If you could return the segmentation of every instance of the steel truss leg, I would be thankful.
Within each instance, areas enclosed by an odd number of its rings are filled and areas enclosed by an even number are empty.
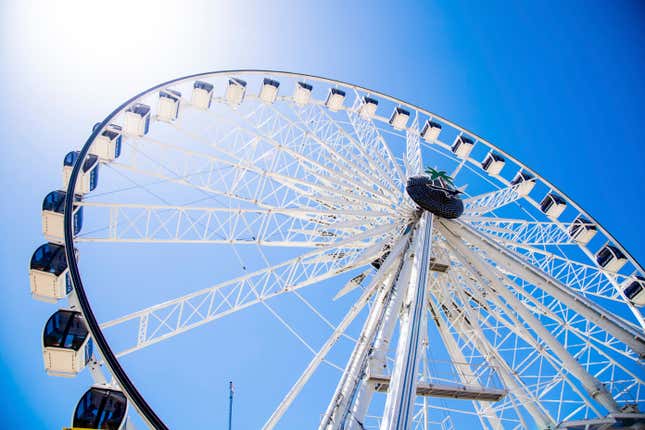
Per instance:
[[[610,412],[618,412],[618,406],[615,400],[602,383],[586,371],[582,366],[564,347],[535,317],[500,280],[488,265],[480,260],[461,240],[458,236],[448,229],[441,229],[446,239],[462,261],[475,275],[479,274],[488,280],[496,291],[546,344],[563,363],[568,371],[574,375],[582,383],[589,395],[601,404]]]
[[[344,428],[349,417],[352,404],[359,387],[366,383],[367,358],[372,346],[374,337],[381,326],[385,314],[385,310],[389,308],[395,294],[393,292],[399,287],[394,282],[401,268],[403,257],[409,247],[409,236],[391,250],[390,254],[383,263],[377,277],[384,271],[389,271],[388,275],[384,281],[384,286],[376,298],[364,325],[358,340],[325,414],[319,426],[319,430],[334,430]],[[350,421],[356,421],[353,417]]]
[[[416,226],[410,258],[404,263],[409,266],[410,274],[409,287],[406,292],[400,319],[400,332],[396,355],[396,360],[388,391],[383,417],[381,424],[381,430],[407,430],[411,426],[418,379],[417,373],[423,316],[425,308],[425,300],[429,271],[429,263],[431,249],[433,216],[428,212],[424,212]]]

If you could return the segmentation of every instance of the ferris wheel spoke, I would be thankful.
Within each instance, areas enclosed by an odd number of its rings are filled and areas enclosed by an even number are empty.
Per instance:
[[[279,144],[288,148],[295,157],[307,160],[313,153],[327,162],[333,161],[332,169],[323,165],[322,168],[330,179],[340,174],[343,180],[348,181],[350,186],[354,188],[358,187],[370,194],[374,194],[374,186],[379,184],[374,178],[366,175],[353,164],[347,164],[344,157],[332,148],[329,143],[315,137],[298,123],[280,111],[273,105],[266,105],[262,106],[274,120],[270,122],[273,134],[280,137]],[[379,186],[379,191],[388,194],[390,199],[396,201],[400,200],[400,194]],[[288,145],[294,135],[300,138],[297,145]],[[255,113],[260,117],[252,125],[258,128],[262,119],[260,115],[261,111]],[[353,179],[358,173],[362,173],[361,179]],[[282,125],[275,130],[276,124]],[[254,117],[245,117],[250,121]]]
[[[274,246],[307,247],[316,247],[329,245],[351,235],[353,230],[346,229],[345,223],[360,223],[366,229],[390,222],[385,213],[347,210],[313,210],[292,208],[278,209],[254,209],[109,203],[89,201],[78,205],[92,209],[92,217],[98,224],[108,226],[77,237],[77,242],[131,242],[210,243]]]
[[[393,178],[395,185],[402,187],[405,185],[406,179],[400,165],[392,153],[390,147],[382,136],[379,130],[371,119],[364,118],[358,113],[360,106],[361,100],[357,93],[354,107],[347,111],[348,116],[353,127],[356,135],[370,150],[375,157],[380,166],[389,170],[393,169],[396,174]]]
[[[351,170],[352,166],[357,172],[364,172],[363,174],[379,172],[379,168],[375,164],[362,144],[351,137],[346,130],[334,121],[322,106],[313,103],[303,106],[293,106],[294,113],[299,119],[300,123],[312,139],[318,143],[325,146],[331,153],[340,155],[340,160],[344,161]],[[385,181],[382,185],[396,196],[398,190],[393,183]]]
[[[329,162],[334,160],[319,150],[304,151],[295,149],[301,147],[307,140],[304,133],[292,133],[293,123],[285,120],[283,125],[276,121],[271,121],[272,129],[264,130],[256,124],[251,122],[254,116],[239,113],[240,119],[252,123],[248,126],[237,125],[235,129],[241,135],[239,139],[228,139],[238,143],[247,142],[242,144],[230,145],[214,144],[205,137],[189,131],[175,123],[175,128],[192,139],[217,150],[228,158],[235,160],[244,160],[247,164],[257,166],[260,158],[277,161],[281,156],[283,162],[277,164],[270,170],[288,177],[303,177],[303,173],[308,173],[306,177],[331,189],[338,190],[350,195],[354,195],[357,189],[362,190],[361,198],[373,199],[387,205],[387,201],[362,181],[357,181],[343,171],[339,172],[336,165]],[[258,111],[271,108],[260,104]],[[263,148],[260,152],[261,143],[267,144],[269,148]],[[298,168],[305,171],[299,173]]]
[[[380,180],[381,184],[389,188],[395,193],[400,193],[401,187],[393,180],[395,173],[386,165],[380,164],[375,156],[365,142],[360,141],[353,136],[336,121],[332,119],[326,109],[322,105],[312,104],[310,109],[303,111],[309,115],[307,123],[312,133],[316,133],[320,138],[329,142],[337,148],[343,148],[346,152],[354,152],[357,167],[362,165],[364,170]]]
[[[530,246],[569,245],[579,245],[568,233],[569,227],[575,223],[562,223],[531,221],[516,219],[509,219],[482,217],[464,217],[463,221],[467,222],[471,226],[482,232],[494,238],[498,238],[506,243]]]
[[[366,264],[378,258],[385,251],[384,246],[390,240],[392,234],[400,234],[401,228],[396,226],[382,226],[342,241],[337,244],[306,253],[296,258],[213,286],[130,314],[102,324],[102,329],[132,323],[137,325],[137,337],[134,345],[122,351],[119,355],[124,355],[161,341],[252,305],[321,281]]]
[[[169,170],[168,164],[188,166],[195,165],[213,166],[208,171],[226,172],[218,178],[208,177],[205,184],[209,189],[226,190],[225,195],[236,195],[241,194],[249,200],[258,200],[257,192],[261,188],[257,185],[269,181],[277,185],[269,192],[265,192],[264,199],[271,198],[278,199],[296,196],[305,199],[310,199],[319,194],[323,196],[335,196],[358,206],[376,206],[391,210],[391,204],[363,196],[359,196],[342,189],[333,188],[298,177],[284,175],[278,172],[265,170],[248,161],[227,159],[165,143],[153,138],[143,138],[138,144],[147,148],[154,149],[155,154],[163,157],[167,164],[163,165],[162,170]],[[182,172],[181,167],[172,169],[172,173]]]
[[[491,212],[516,201],[522,198],[523,194],[520,192],[522,189],[522,183],[513,185],[494,191],[469,198],[464,200],[464,210],[463,215],[464,217],[473,216],[479,216]]]
[[[448,230],[457,237],[461,236],[470,243],[485,252],[500,267],[508,273],[512,273],[536,286],[588,320],[597,325],[633,350],[639,356],[645,356],[645,339],[642,333],[624,320],[600,307],[597,303],[593,302],[564,285],[557,279],[530,265],[522,264],[523,260],[518,256],[494,242],[483,237],[463,224],[441,221],[440,224],[444,230]]]
[[[405,156],[406,178],[408,178],[421,174],[423,165],[420,142],[420,133],[418,127],[418,114],[415,114],[413,121],[409,128],[406,131],[406,145]]]

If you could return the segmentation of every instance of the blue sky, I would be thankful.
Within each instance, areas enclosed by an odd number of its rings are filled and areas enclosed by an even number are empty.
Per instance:
[[[3,146],[0,174],[5,199],[0,217],[0,262],[5,294],[0,303],[0,378],[3,397],[0,422],[20,428],[58,428],[66,423],[88,380],[56,380],[43,374],[39,334],[53,307],[30,300],[26,265],[31,254],[40,242],[40,207],[43,196],[59,184],[61,160],[67,151],[81,146],[92,125],[125,99],[145,88],[175,77],[204,71],[238,68],[281,69],[331,77],[382,91],[432,110],[485,137],[549,179],[595,217],[641,262],[645,261],[643,237],[645,177],[642,133],[645,93],[645,9],[640,2],[375,2],[364,3],[336,1],[318,2],[184,2],[153,4],[118,1],[100,6],[75,1],[62,4],[3,1],[0,5],[0,140]],[[224,426],[226,379],[213,380],[213,409],[218,412],[210,428]],[[193,354],[222,354],[239,346],[224,328],[220,329],[218,344],[227,348],[204,349]],[[183,340],[147,353],[140,360],[155,360],[154,354],[165,354],[168,361],[184,358],[177,351]],[[169,375],[167,384],[147,388],[159,402],[178,380]],[[120,298],[106,295],[105,307],[118,307]],[[251,324],[260,325],[271,318],[265,313]],[[259,339],[253,348],[271,348]],[[228,374],[243,373],[243,364]]]

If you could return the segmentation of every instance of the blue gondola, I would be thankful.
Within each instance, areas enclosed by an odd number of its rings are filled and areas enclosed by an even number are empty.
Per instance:
[[[150,124],[150,106],[140,103],[135,103],[126,110],[125,115],[125,123],[124,130],[125,134],[140,137],[148,133]]]
[[[176,120],[178,116],[180,107],[181,97],[181,92],[169,89],[159,91],[159,98],[157,112],[157,118],[162,121],[169,122]]]
[[[43,301],[54,302],[65,297],[71,292],[72,288],[69,272],[65,255],[65,248],[61,245],[50,243],[45,243],[36,249],[31,258],[29,274],[30,280],[30,289],[33,297]]]
[[[112,161],[119,157],[121,152],[122,138],[122,129],[119,125],[113,124],[108,124],[104,130],[96,137],[90,148],[90,153],[99,157],[99,159],[107,162]],[[101,125],[98,122],[94,127],[94,130]]]
[[[60,244],[64,244],[64,203],[66,195],[66,191],[57,190],[49,193],[43,201],[42,208],[42,227],[45,238],[49,242]],[[83,207],[74,204],[73,209],[73,223],[75,235],[79,233],[82,227],[83,217]],[[81,196],[75,194],[74,201],[80,202]]]
[[[95,189],[98,182],[98,178],[99,160],[97,155],[92,154],[88,154],[83,163],[83,165],[76,182],[75,193],[78,194],[85,194]],[[65,156],[63,166],[63,188],[67,189],[73,168],[80,154],[80,151],[72,151]]]
[[[58,310],[48,319],[43,332],[43,354],[45,367],[48,373],[57,376],[74,376],[82,370],[90,360],[92,356],[93,344],[84,320],[80,312],[69,310]]]
[[[72,425],[74,428],[116,430],[121,430],[126,428],[128,403],[124,394],[119,390],[103,386],[93,386],[87,391],[79,401],[74,412],[73,421]]]
[[[214,85],[207,82],[201,81],[194,81],[191,99],[191,105],[201,110],[206,110],[210,108],[212,100]]]

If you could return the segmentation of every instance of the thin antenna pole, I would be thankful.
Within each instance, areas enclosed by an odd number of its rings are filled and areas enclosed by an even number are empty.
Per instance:
[[[229,380],[229,404],[228,425],[228,430],[232,430],[232,413],[233,397],[234,391],[233,382]]]

